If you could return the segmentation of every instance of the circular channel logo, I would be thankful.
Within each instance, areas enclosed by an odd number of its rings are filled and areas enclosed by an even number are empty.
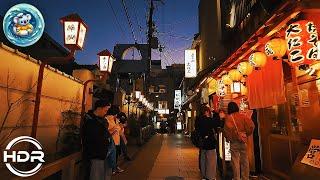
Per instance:
[[[5,15],[3,21],[3,30],[5,35],[9,41],[15,45],[22,47],[26,47],[32,45],[38,41],[41,37],[44,31],[45,24],[44,19],[40,11],[35,7],[29,4],[24,3],[18,4],[10,8]]]
[[[43,153],[41,144],[35,139],[31,137],[27,136],[21,136],[16,138],[9,142],[9,144],[7,145],[3,154],[3,160],[5,164],[9,171],[18,176],[23,177],[28,177],[33,175],[37,173],[42,167],[42,165],[45,161],[43,160],[44,156],[44,153]],[[21,142],[27,142],[33,144],[36,148],[38,150],[35,150],[30,153],[26,151],[19,151],[11,150],[12,147]],[[11,164],[12,163],[25,163],[27,162],[32,162],[30,163],[38,162],[38,163],[33,169],[25,171],[21,170],[18,169]],[[7,160],[11,159],[11,161],[10,162]]]

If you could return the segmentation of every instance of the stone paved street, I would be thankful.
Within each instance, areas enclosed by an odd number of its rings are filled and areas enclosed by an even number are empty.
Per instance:
[[[158,134],[151,139],[142,149],[135,157],[134,161],[127,163],[122,167],[126,170],[124,173],[114,176],[113,179],[122,180],[139,180],[148,179],[153,180],[168,179],[166,180],[175,179],[186,179],[184,180],[192,179],[196,180],[200,179],[200,175],[198,167],[198,149],[193,146],[190,141],[180,134],[176,135],[160,135]]]

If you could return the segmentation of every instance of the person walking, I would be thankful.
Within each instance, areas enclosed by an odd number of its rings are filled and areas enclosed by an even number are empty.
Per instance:
[[[128,143],[127,139],[125,135],[125,130],[127,127],[127,117],[125,113],[121,112],[117,114],[117,119],[119,120],[119,124],[122,130],[121,131],[120,138],[120,142],[121,152],[123,155],[125,160],[127,161],[131,161],[132,159],[129,157],[127,147],[127,143]]]
[[[120,140],[121,128],[118,121],[117,120],[117,115],[120,111],[118,106],[112,105],[110,109],[108,110],[107,114],[106,119],[109,125],[108,128],[109,133],[111,134],[116,148],[116,164],[118,164],[118,160],[121,153]],[[112,174],[120,173],[124,171],[125,170],[121,169],[118,165],[112,170]]]
[[[107,180],[111,179],[111,169],[106,161],[108,149],[110,146],[112,139],[110,134],[107,129],[108,125],[104,118],[105,115],[110,107],[110,103],[106,101],[102,100],[98,100],[95,104],[93,110],[91,110],[85,115],[83,124],[81,128],[82,134],[82,140],[83,150],[82,148],[83,154],[83,160],[85,168],[85,174],[84,179],[89,180],[87,179],[94,180]]]
[[[202,147],[200,147],[200,168],[201,174],[203,179],[206,179],[211,180],[216,179],[216,169],[217,159],[216,152],[217,142],[216,135],[217,129],[219,126],[219,119],[216,118],[217,116],[214,118],[212,118],[211,110],[208,106],[202,105],[200,109],[200,115],[196,121],[195,127],[196,131],[198,131],[203,141]]]
[[[230,141],[231,161],[232,166],[233,170],[233,180],[249,180],[249,163],[247,151],[247,144],[248,138],[253,132],[254,128],[254,124],[251,119],[244,115],[239,113],[239,109],[238,105],[234,102],[230,102],[228,105],[228,116],[227,116],[224,128],[225,135],[228,141]]]

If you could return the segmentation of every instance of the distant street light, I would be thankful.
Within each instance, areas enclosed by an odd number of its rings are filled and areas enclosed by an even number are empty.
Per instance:
[[[71,14],[60,19],[60,21],[63,25],[64,29],[64,37],[65,45],[70,51],[67,57],[49,57],[45,59],[43,59],[39,69],[37,85],[37,89],[35,103],[33,119],[32,126],[31,137],[36,138],[38,122],[40,105],[41,100],[41,96],[43,77],[45,66],[48,64],[65,64],[70,62],[74,60],[75,51],[78,50],[82,50],[87,30],[87,27],[79,15],[75,14]]]

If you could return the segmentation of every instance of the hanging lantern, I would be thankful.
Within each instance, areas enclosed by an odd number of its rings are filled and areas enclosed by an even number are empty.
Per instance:
[[[218,85],[217,94],[216,92],[217,96],[221,97],[224,97],[226,94],[227,88],[224,83],[222,79],[221,79],[219,80],[218,81]]]
[[[237,69],[242,75],[246,77],[247,76],[251,74],[253,70],[253,66],[248,62],[242,62],[238,64]]]
[[[231,93],[241,93],[241,85],[243,85],[239,82],[233,82],[231,86]]]
[[[237,82],[239,82],[241,80],[242,76],[242,75],[237,69],[234,69],[230,70],[228,74],[231,80]]]
[[[217,92],[218,86],[218,81],[216,79],[210,78],[210,81],[208,81],[208,90],[209,94],[211,94]]]
[[[221,79],[224,84],[227,85],[231,85],[233,81],[232,81],[228,75],[229,74],[224,74],[226,75],[223,75]]]
[[[249,63],[257,69],[259,69],[265,66],[265,65],[267,61],[267,55],[266,57],[265,53],[261,52],[256,52],[252,54],[251,54],[249,58]]]
[[[288,56],[290,64],[294,66],[298,66],[299,68],[304,70],[308,69],[309,65],[315,60],[317,60],[318,53],[317,50],[317,46],[318,36],[315,24],[311,21],[303,20],[295,22],[289,25],[286,31],[286,36],[287,48],[289,52]]]
[[[286,40],[280,38],[276,38],[271,40],[265,45],[265,53],[266,55],[274,58],[274,60],[278,60],[286,54],[287,48],[287,44]]]

